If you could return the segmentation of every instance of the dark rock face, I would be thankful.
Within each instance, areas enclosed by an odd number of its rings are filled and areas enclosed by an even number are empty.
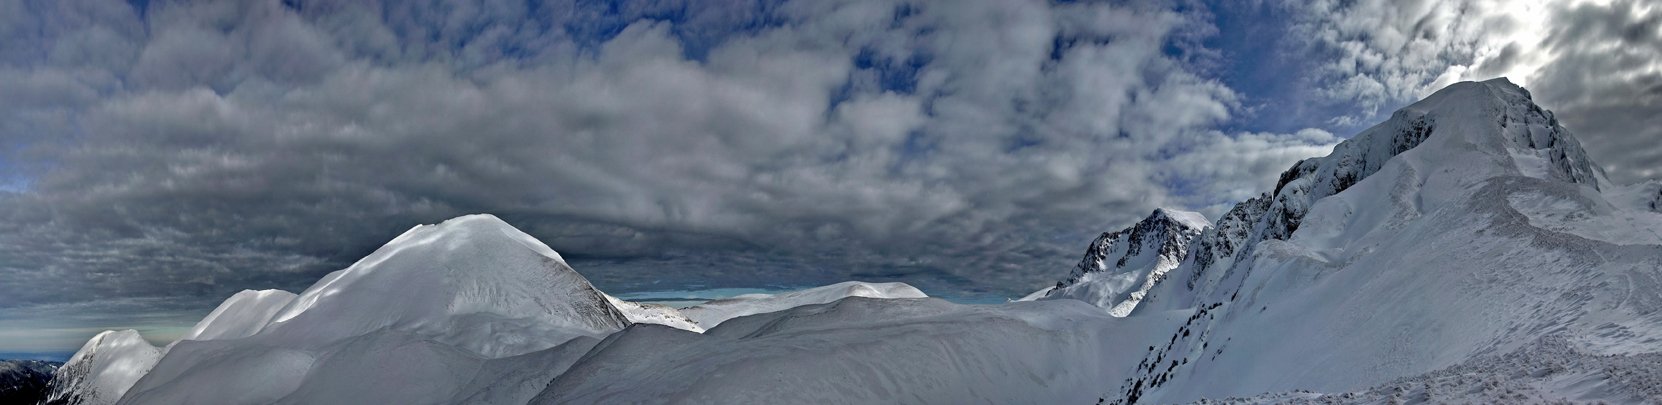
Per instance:
[[[0,360],[0,404],[35,404],[44,399],[53,375],[61,363],[32,360]]]

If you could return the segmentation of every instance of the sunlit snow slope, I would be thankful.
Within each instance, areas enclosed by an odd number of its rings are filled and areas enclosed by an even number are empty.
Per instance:
[[[490,361],[546,350],[577,338],[603,336],[629,325],[626,317],[547,246],[494,217],[477,214],[412,229],[350,267],[327,276],[300,295],[288,299],[273,293],[269,302],[290,301],[265,324],[254,328],[216,319],[207,330],[255,331],[243,339],[180,340],[123,400],[128,403],[440,403],[463,389],[475,373],[491,368]],[[228,315],[239,301],[235,296],[215,314]],[[250,318],[264,318],[267,311],[247,311]]]
[[[145,341],[136,330],[103,331],[90,340],[56,372],[50,386],[46,404],[91,405],[116,403],[142,376],[154,366],[163,351]]]

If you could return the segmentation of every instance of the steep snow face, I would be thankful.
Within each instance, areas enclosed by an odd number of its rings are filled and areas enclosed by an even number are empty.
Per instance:
[[[86,405],[113,404],[156,364],[162,353],[161,349],[150,344],[135,330],[104,331],[90,340],[56,372],[46,403],[51,404],[77,404]]]
[[[712,328],[726,320],[749,315],[779,311],[804,305],[828,303],[847,297],[888,298],[927,298],[926,294],[912,286],[900,282],[882,283],[871,283],[851,281],[780,294],[748,294],[725,299],[715,300],[680,311],[705,329]]]
[[[1122,402],[1174,402],[1304,389],[1328,392],[1350,392],[1520,349],[1549,334],[1559,334],[1578,351],[1603,355],[1634,355],[1656,352],[1662,337],[1662,282],[1655,265],[1662,262],[1662,240],[1653,233],[1662,216],[1624,204],[1633,191],[1610,185],[1582,153],[1576,139],[1530,100],[1527,92],[1503,80],[1452,85],[1337,147],[1332,155],[1300,162],[1285,174],[1274,191],[1238,205],[1194,241],[1194,250],[1127,318],[1187,313],[1190,319],[1159,341],[1115,397]]]
[[[181,340],[235,339],[249,336],[259,332],[286,306],[298,295],[280,290],[245,290],[234,295],[225,301],[184,335]]]
[[[609,303],[623,313],[631,323],[645,323],[662,325],[693,332],[700,333],[705,332],[703,328],[676,309],[665,305],[638,303],[623,300],[609,295],[604,295]]]
[[[1177,276],[1182,285],[1169,284],[1151,293],[1158,302],[1154,310],[1194,307],[1202,302],[1193,292],[1226,290],[1233,286],[1218,286],[1239,281],[1220,279],[1231,272],[1209,270],[1230,268],[1237,257],[1249,255],[1252,246],[1263,240],[1287,240],[1300,228],[1315,201],[1343,192],[1393,162],[1401,160],[1392,177],[1404,176],[1417,187],[1394,195],[1370,196],[1377,202],[1401,201],[1413,193],[1412,212],[1373,210],[1368,214],[1375,218],[1418,214],[1446,202],[1462,202],[1464,193],[1481,182],[1501,176],[1521,176],[1586,185],[1596,190],[1609,186],[1603,172],[1587,158],[1579,142],[1547,111],[1534,104],[1528,92],[1503,78],[1480,82],[1459,82],[1394,113],[1391,118],[1339,144],[1330,155],[1301,161],[1282,174],[1274,190],[1241,203],[1219,220],[1215,229],[1196,239],[1191,262]],[[1406,160],[1394,158],[1416,149]]]
[[[1201,214],[1167,209],[1157,209],[1150,216],[1128,228],[1119,231],[1104,233],[1091,243],[1084,256],[1067,279],[1058,282],[1053,286],[1022,299],[1078,299],[1105,309],[1113,316],[1122,317],[1128,315],[1144,297],[1145,293],[1162,280],[1188,253],[1190,241],[1212,225]]]
[[[534,238],[489,215],[472,215],[411,229],[348,268],[330,274],[298,296],[266,328],[290,342],[327,342],[383,329],[403,330],[489,358],[502,357],[544,349],[578,336],[600,336],[623,328],[629,322],[589,282],[570,268],[556,252]]]
[[[701,335],[653,325],[637,325],[605,339],[530,403],[1096,403],[1102,392],[1088,388],[1119,380],[1144,351],[1128,344],[1153,338],[1135,334],[1169,328],[1172,320],[1153,316],[1138,319],[1109,317],[1099,309],[1072,299],[998,305],[957,305],[937,299],[878,299],[852,297],[825,304],[816,304],[729,320]]]

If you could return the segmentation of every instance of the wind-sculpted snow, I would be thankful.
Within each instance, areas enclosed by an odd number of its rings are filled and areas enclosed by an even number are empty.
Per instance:
[[[132,330],[102,332],[90,340],[55,373],[46,404],[85,405],[114,404],[147,372],[156,364],[162,350],[145,341],[137,331]]]
[[[1126,364],[1142,352],[1130,342],[1147,339],[1136,331],[1163,329],[1170,320],[1151,317],[1133,322],[1107,316],[1099,309],[1071,299],[998,305],[958,305],[935,299],[876,299],[852,297],[837,301],[729,320],[701,335],[654,325],[637,325],[608,338],[553,383],[532,403],[1095,403],[1102,393],[1084,388],[1119,379],[1127,370]]]
[[[1111,315],[1123,317],[1130,313],[1143,298],[1147,291],[1163,279],[1168,271],[1176,267],[1187,254],[1190,242],[1211,224],[1201,214],[1167,209],[1156,209],[1150,216],[1128,228],[1118,231],[1104,233],[1091,243],[1084,256],[1066,280],[1021,299],[1077,299],[1106,309]]]
[[[277,290],[265,290],[261,291],[245,290],[234,295],[225,301],[182,337],[181,340],[198,340],[231,339],[250,336],[260,331],[284,308],[298,295],[285,291]]]
[[[888,298],[923,298],[928,296],[923,292],[907,284],[895,282],[887,283],[871,283],[851,281],[824,286],[777,294],[749,294],[723,299],[711,301],[680,311],[705,329],[714,327],[729,319],[748,315],[779,311],[804,305],[828,303],[847,297]]]
[[[295,298],[268,327],[269,333],[290,341],[327,342],[385,329],[406,331],[489,358],[510,356],[544,349],[578,336],[603,335],[628,325],[626,318],[552,249],[491,215],[472,215],[449,220],[441,224],[416,226],[346,269],[332,273]]]
[[[176,343],[122,401],[141,404],[208,403],[441,403],[463,393],[475,375],[491,368],[500,359],[529,355],[584,337],[600,337],[624,328],[630,321],[547,246],[490,215],[474,215],[412,229],[350,267],[331,274],[291,300],[274,293],[269,301],[288,300],[288,304],[254,333],[239,339],[184,340]],[[266,311],[231,311],[236,308],[265,308],[251,298],[227,300],[222,315],[238,312],[256,319]],[[212,326],[235,324],[213,319]]]
[[[1627,355],[1598,355],[1581,352],[1561,337],[1549,336],[1505,355],[1480,357],[1456,366],[1396,380],[1357,392],[1321,393],[1306,390],[1261,394],[1256,396],[1196,401],[1195,405],[1303,404],[1487,403],[1495,404],[1554,403],[1662,403],[1662,352]]]

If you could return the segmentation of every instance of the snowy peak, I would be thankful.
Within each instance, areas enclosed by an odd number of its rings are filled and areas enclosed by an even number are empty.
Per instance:
[[[291,341],[326,342],[387,328],[413,333],[492,359],[544,349],[578,336],[598,336],[621,329],[629,322],[604,296],[548,246],[491,215],[472,215],[411,229],[348,268],[332,273],[292,300],[266,329]]]
[[[1146,218],[1130,227],[1119,231],[1103,233],[1090,244],[1084,256],[1067,279],[1058,282],[1055,286],[1029,297],[1034,298],[1070,298],[1085,301],[1107,309],[1115,316],[1125,316],[1140,302],[1147,290],[1164,278],[1166,272],[1176,267],[1187,253],[1190,242],[1204,230],[1213,226],[1202,214],[1162,208],[1155,210]]]
[[[1558,123],[1552,113],[1534,104],[1529,92],[1503,78],[1479,82],[1456,83],[1394,113],[1390,118],[1337,145],[1330,155],[1302,160],[1283,173],[1272,191],[1240,203],[1218,221],[1215,229],[1197,240],[1192,261],[1197,263],[1176,275],[1190,291],[1225,282],[1223,273],[1203,274],[1208,270],[1250,253],[1257,241],[1290,239],[1304,224],[1305,217],[1317,201],[1345,191],[1395,162],[1400,167],[1394,181],[1415,184],[1412,199],[1402,194],[1409,191],[1373,194],[1377,204],[1406,204],[1411,211],[1433,210],[1439,203],[1461,201],[1466,192],[1491,179],[1507,176],[1521,176],[1586,185],[1598,191],[1608,183],[1602,171],[1587,158],[1576,137]],[[1155,292],[1179,301],[1162,308],[1194,306],[1190,299]]]
[[[1609,185],[1603,170],[1589,159],[1576,137],[1563,127],[1552,113],[1535,104],[1529,92],[1503,77],[1480,82],[1464,82],[1453,84],[1397,112],[1396,116],[1421,119],[1444,127],[1440,134],[1446,134],[1491,155],[1509,157],[1514,167],[1526,176],[1582,184],[1601,189]]]
[[[54,377],[46,404],[77,404],[86,405],[113,404],[157,363],[162,354],[162,349],[149,344],[137,331],[129,329],[120,331],[105,331],[92,338],[58,370]]]

